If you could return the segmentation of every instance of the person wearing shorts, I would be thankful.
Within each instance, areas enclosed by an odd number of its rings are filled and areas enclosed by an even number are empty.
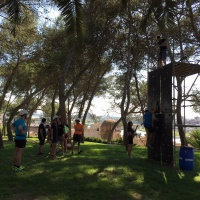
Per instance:
[[[62,149],[62,153],[64,157],[64,148],[65,134],[65,129],[63,124],[62,123],[60,118],[58,116],[57,120],[58,132],[58,145],[61,145]]]
[[[51,147],[52,140],[51,142],[51,128],[49,124],[48,125],[47,123],[46,128],[47,142],[48,142]]]
[[[159,50],[158,61],[158,68],[163,68],[163,65],[166,65],[167,49],[167,46],[166,39],[162,38],[161,36],[157,36]]]
[[[49,153],[47,154],[51,155],[50,151],[51,153],[51,147],[52,143],[51,138],[51,126],[48,124],[46,124],[46,131],[47,143],[49,144],[50,150],[49,148]]]
[[[127,133],[128,139],[127,137],[128,141],[128,149],[127,154],[128,152],[128,157],[131,158],[131,154],[133,145],[133,141],[134,137],[136,134],[136,130],[135,130],[132,128],[133,124],[130,120],[127,124]]]
[[[50,155],[52,159],[56,159],[56,147],[58,140],[58,131],[57,120],[58,116],[54,116],[53,119],[53,123],[51,125],[51,148]]]
[[[81,154],[82,152],[80,149],[80,144],[82,136],[84,129],[84,125],[80,123],[80,119],[78,118],[75,119],[75,123],[74,127],[75,131],[73,137],[72,151],[72,155],[74,153],[73,150],[74,152],[74,147],[75,143],[78,143],[78,154]]]
[[[67,152],[68,145],[67,147],[67,145],[69,141],[69,126],[70,125],[66,124],[64,126],[65,131],[64,142],[65,152]]]
[[[20,118],[15,121],[12,125],[13,130],[15,133],[15,148],[13,158],[13,170],[15,171],[19,171],[24,170],[24,167],[21,166],[21,162],[23,153],[26,146],[27,126],[26,128],[25,120],[27,119],[28,111],[26,110],[21,110],[19,113]]]
[[[46,118],[42,118],[42,120],[38,128],[38,134],[39,144],[38,151],[38,155],[42,155],[43,154],[42,149],[43,146],[45,141],[46,135],[46,128],[45,121],[46,123]]]

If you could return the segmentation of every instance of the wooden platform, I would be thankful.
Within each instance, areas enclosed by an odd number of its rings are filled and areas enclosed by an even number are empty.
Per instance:
[[[186,63],[182,62],[179,62],[175,63],[172,69],[172,75],[178,77],[185,77],[196,74],[200,73],[200,65],[196,64]],[[171,66],[172,68],[172,64],[170,64]],[[167,65],[166,66],[167,68]]]

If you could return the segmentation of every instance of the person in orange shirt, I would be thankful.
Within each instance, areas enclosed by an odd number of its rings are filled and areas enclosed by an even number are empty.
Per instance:
[[[76,118],[75,121],[76,124],[74,126],[75,131],[73,137],[72,152],[73,155],[74,151],[73,153],[75,143],[78,143],[78,154],[81,154],[82,152],[80,149],[80,145],[81,139],[84,129],[84,125],[80,123],[80,119],[78,118]]]

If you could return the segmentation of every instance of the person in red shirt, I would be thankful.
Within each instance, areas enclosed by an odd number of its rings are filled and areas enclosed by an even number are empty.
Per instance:
[[[82,153],[82,151],[80,149],[80,145],[81,139],[84,129],[84,125],[80,123],[80,119],[78,118],[75,119],[75,123],[74,127],[75,131],[73,137],[72,151],[72,155],[74,153],[73,150],[74,152],[74,147],[75,143],[78,143],[78,154]]]

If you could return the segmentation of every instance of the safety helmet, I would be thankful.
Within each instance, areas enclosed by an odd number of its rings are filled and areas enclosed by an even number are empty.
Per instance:
[[[58,117],[56,114],[53,118],[53,120],[57,119]]]
[[[27,115],[28,115],[28,111],[24,109],[20,111],[19,114],[20,116]]]
[[[78,118],[76,118],[75,121],[79,121],[80,123],[80,119]]]

